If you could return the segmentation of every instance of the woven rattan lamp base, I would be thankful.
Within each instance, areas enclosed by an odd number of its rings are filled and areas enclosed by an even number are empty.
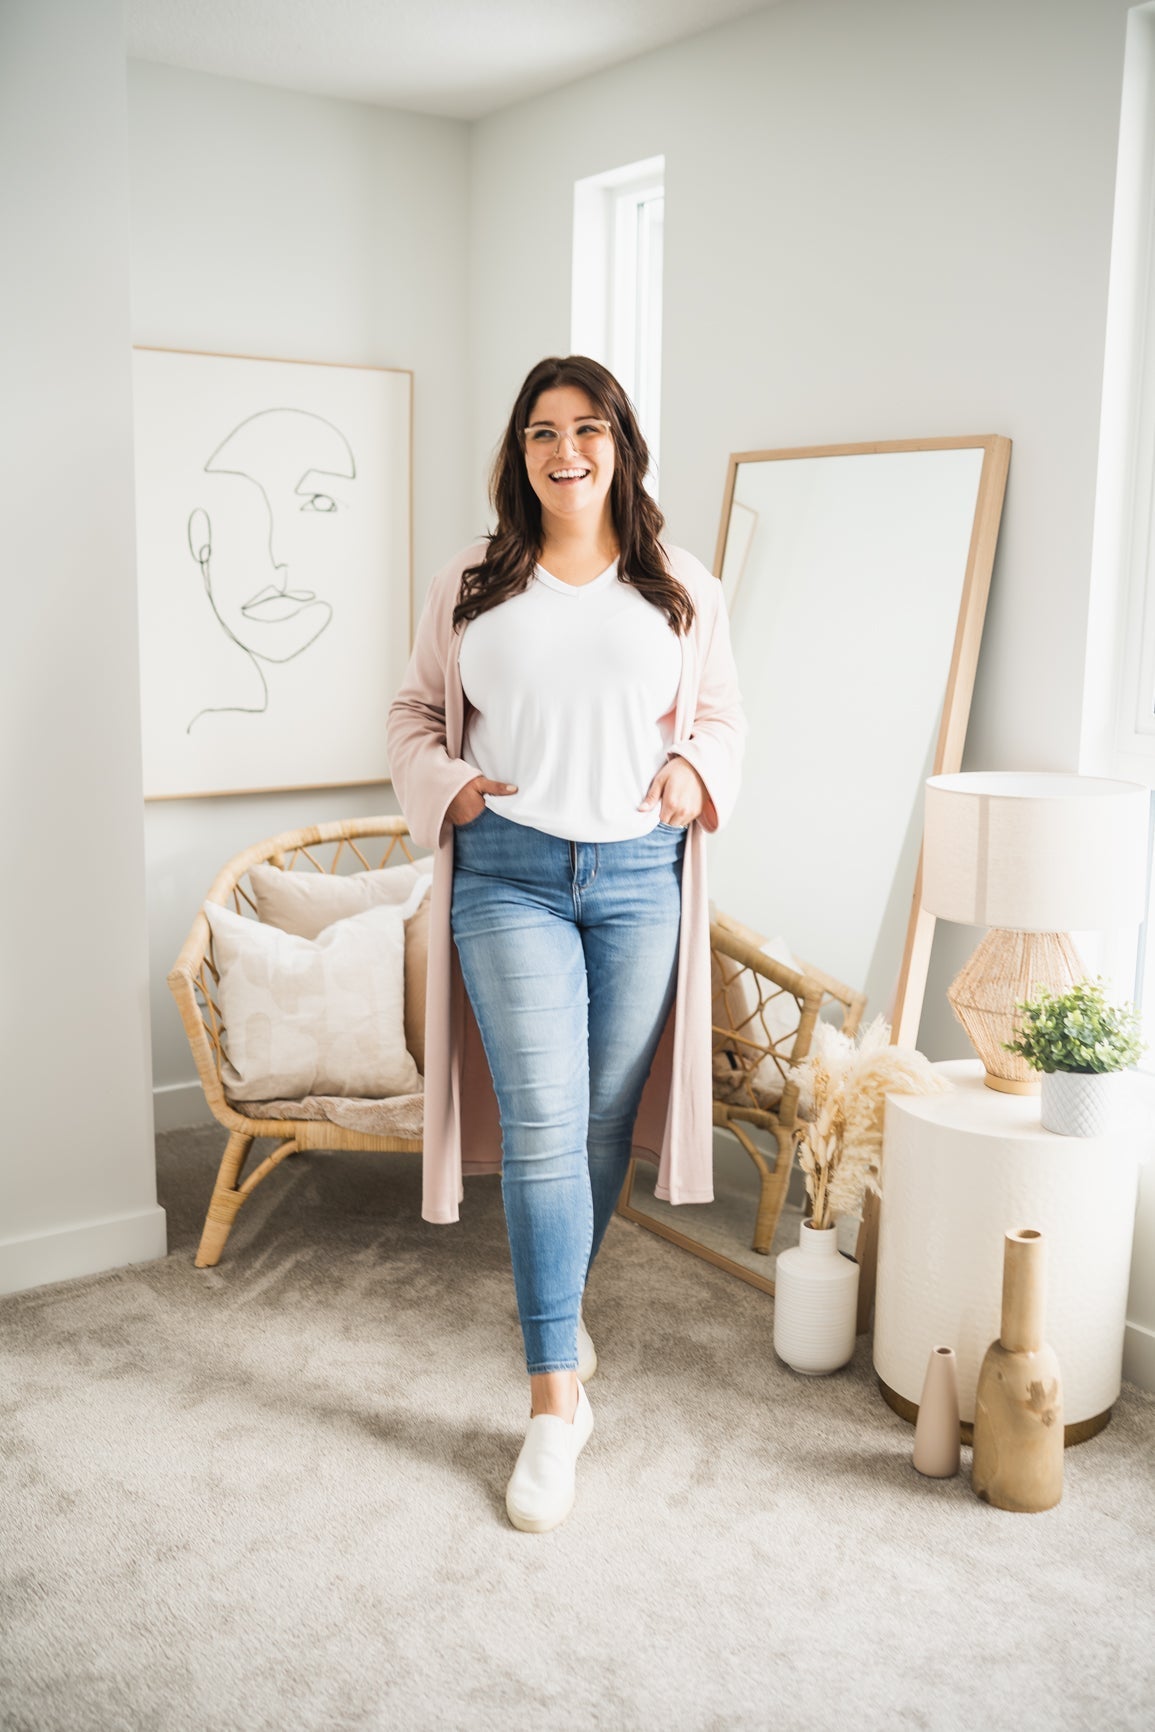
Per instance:
[[[987,1086],[1005,1093],[1034,1094],[1041,1088],[1039,1075],[1019,1056],[1004,1050],[1002,1043],[1013,1039],[1018,1027],[1016,1004],[1031,997],[1042,985],[1061,992],[1087,973],[1068,935],[1061,933],[1040,933],[992,928],[952,983],[947,996],[984,1066]]]

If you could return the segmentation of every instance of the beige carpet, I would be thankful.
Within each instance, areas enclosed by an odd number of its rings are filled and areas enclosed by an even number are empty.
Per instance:
[[[629,1223],[613,1221],[587,1294],[586,1315],[603,1363],[590,1388],[596,1431],[579,1464],[579,1501],[567,1524],[547,1537],[517,1534],[504,1518],[503,1490],[523,1433],[527,1407],[497,1179],[469,1180],[463,1222],[438,1228],[419,1221],[417,1161],[408,1157],[298,1156],[254,1196],[217,1271],[194,1271],[191,1257],[222,1138],[213,1127],[160,1137],[161,1200],[170,1212],[169,1258],[0,1301],[2,1552],[0,1556],[0,1723],[7,1732],[423,1732],[437,1729],[603,1728],[610,1732],[857,1728],[1149,1728],[1155,1696],[1155,1398],[1127,1387],[1106,1432],[1067,1453],[1064,1502],[1043,1516],[1013,1516],[978,1503],[967,1478],[927,1482],[910,1467],[911,1432],[879,1399],[864,1339],[852,1366],[829,1379],[800,1379],[774,1359],[770,1299]]]

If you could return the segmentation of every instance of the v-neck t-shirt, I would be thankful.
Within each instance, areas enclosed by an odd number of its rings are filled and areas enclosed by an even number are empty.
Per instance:
[[[637,810],[674,737],[674,705],[682,668],[682,645],[664,613],[618,577],[618,560],[584,586],[565,583],[539,565],[528,588],[468,622],[462,635],[458,668],[470,707],[461,756],[488,778],[517,785],[517,794],[484,796],[491,809],[514,821],[572,841],[605,842],[645,835],[658,822],[659,808]]]

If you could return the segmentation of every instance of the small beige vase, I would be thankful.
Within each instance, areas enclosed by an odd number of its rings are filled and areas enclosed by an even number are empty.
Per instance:
[[[1044,1340],[1045,1284],[1045,1243],[1039,1231],[1022,1228],[1005,1234],[1001,1334],[985,1353],[977,1385],[973,1440],[972,1486],[978,1496],[998,1508],[1019,1512],[1039,1512],[1057,1505],[1062,1495],[1064,1435],[1061,1378],[1057,1355]]]
[[[929,1477],[949,1477],[957,1473],[960,1463],[960,1421],[956,1354],[949,1346],[937,1346],[930,1352],[917,1418],[912,1459],[915,1469]]]

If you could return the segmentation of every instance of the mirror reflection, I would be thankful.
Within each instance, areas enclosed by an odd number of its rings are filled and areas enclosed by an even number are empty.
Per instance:
[[[960,762],[1009,454],[1009,440],[992,437],[740,454],[731,459],[716,566],[723,582],[750,729],[742,797],[727,827],[709,840],[711,897],[719,916],[736,922],[787,971],[779,982],[757,983],[769,995],[795,970],[826,983],[818,1015],[855,1024],[881,1013],[907,1041],[915,1041],[932,926],[916,906],[924,778]],[[745,1126],[764,1158],[741,1146],[730,1128],[715,1132],[715,1203],[675,1208],[654,1200],[648,1163],[635,1162],[624,1213],[771,1289],[775,1253],[796,1240],[805,1194],[795,1172],[786,1214],[791,1100],[786,1062],[771,1118]],[[718,1079],[719,1024],[733,1025],[715,998],[715,1075]],[[776,1048],[779,1058],[804,1056],[790,1039]],[[802,1013],[801,997],[792,1001],[795,1031]],[[853,1222],[842,1230],[854,1251]]]

